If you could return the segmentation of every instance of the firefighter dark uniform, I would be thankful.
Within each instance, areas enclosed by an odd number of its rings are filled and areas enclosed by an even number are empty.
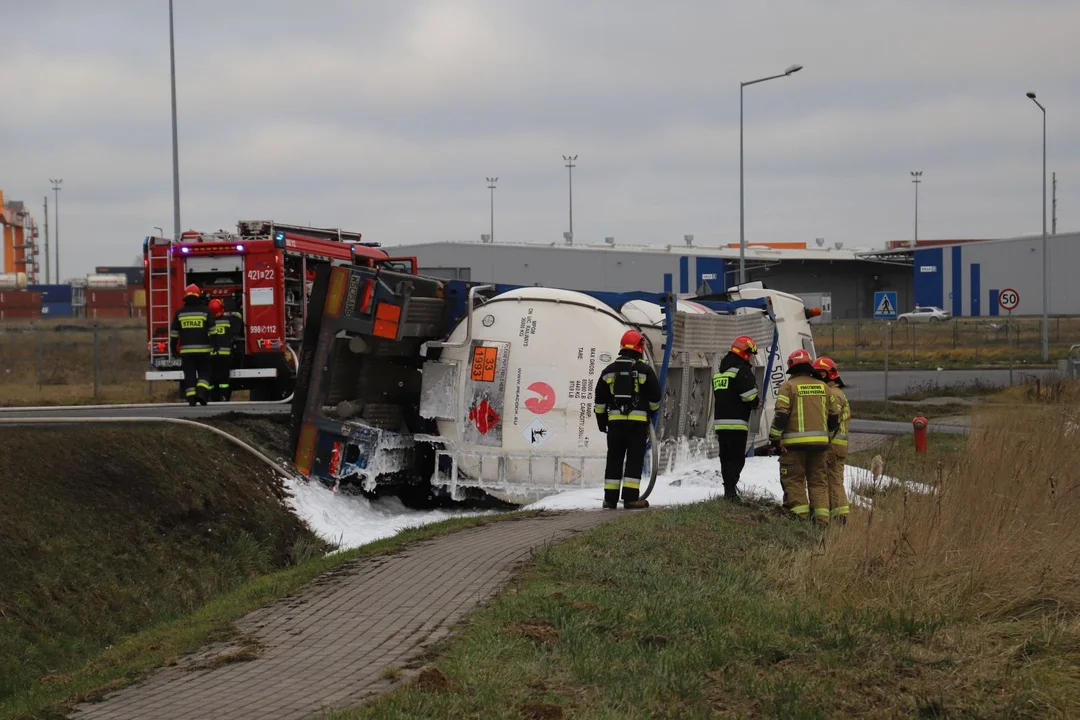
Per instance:
[[[839,414],[835,395],[815,375],[810,354],[804,349],[793,351],[788,359],[788,373],[791,377],[778,389],[773,425],[770,429],[770,441],[781,451],[780,464],[781,483],[784,493],[784,506],[799,517],[806,518],[812,513],[814,522],[827,525],[830,517],[828,489],[826,474],[826,457],[830,444],[830,434],[839,427]]]
[[[649,438],[648,430],[651,418],[660,408],[660,388],[655,372],[643,359],[645,340],[641,333],[631,330],[624,333],[618,358],[603,370],[595,388],[594,408],[599,429],[607,434],[607,458],[605,475],[603,508],[617,508],[621,484],[624,507],[628,509],[648,508],[648,502],[639,498],[645,453]]]
[[[714,407],[714,427],[718,443],[725,499],[737,499],[737,484],[745,463],[750,416],[759,403],[759,393],[749,360],[757,354],[758,349],[752,338],[742,335],[734,341],[728,354],[721,360],[718,371],[713,377]]]
[[[820,357],[813,365],[820,379],[825,381],[835,398],[839,414],[839,421],[836,430],[832,432],[826,462],[826,473],[828,486],[830,514],[831,521],[846,525],[846,518],[849,513],[849,504],[845,488],[845,469],[848,452],[848,428],[850,420],[850,406],[843,389],[844,385],[834,361],[827,357]]]
[[[190,284],[185,290],[184,304],[174,315],[171,328],[171,341],[172,351],[179,354],[184,375],[184,393],[190,405],[198,403],[206,405],[211,387],[210,383],[212,346],[210,332],[212,325],[212,318],[196,286]]]
[[[242,338],[242,323],[234,313],[225,313],[223,304],[218,300],[211,300],[210,305],[210,311],[214,318],[214,322],[211,331],[213,349],[212,360],[212,373],[211,382],[220,399],[227,402],[231,397],[230,372],[232,365],[232,353],[238,333]]]

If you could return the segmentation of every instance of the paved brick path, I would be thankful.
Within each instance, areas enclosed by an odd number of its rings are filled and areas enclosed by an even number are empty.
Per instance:
[[[158,672],[142,684],[119,691],[99,703],[80,705],[73,717],[88,720],[125,720],[165,718],[169,720],[257,718],[261,720],[312,717],[324,709],[354,704],[368,696],[389,689],[391,682],[382,675],[388,666],[404,664],[419,654],[421,646],[448,634],[449,628],[505,582],[516,564],[528,558],[532,549],[623,514],[594,510],[499,522],[419,543],[400,553],[358,561],[318,580],[301,594],[253,612],[238,623],[240,630],[256,638],[264,648],[255,659],[219,665],[216,669],[191,669],[191,661]],[[193,662],[212,662],[215,655],[231,648],[219,647],[205,652]]]

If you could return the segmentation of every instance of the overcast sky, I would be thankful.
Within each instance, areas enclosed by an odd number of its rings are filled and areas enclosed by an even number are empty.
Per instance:
[[[484,176],[497,176],[495,231],[497,241],[560,242],[568,223],[567,173],[561,154],[579,154],[573,177],[574,233],[578,243],[679,243],[690,232],[701,246],[738,241],[739,83],[804,65],[795,75],[746,88],[746,233],[749,241],[827,241],[868,248],[913,235],[914,197],[909,171],[921,170],[919,237],[991,237],[1040,232],[1041,114],[1024,93],[1034,89],[1048,109],[1049,169],[1059,175],[1059,230],[1080,229],[1080,80],[1075,55],[1080,3],[1073,0],[651,0],[175,0],[182,228],[233,228],[239,218],[350,228],[383,243],[476,240],[489,229],[489,196]],[[61,177],[60,236],[63,277],[84,274],[96,264],[130,263],[154,225],[173,229],[167,0],[56,0],[30,3],[2,0],[3,15],[0,185],[7,199],[29,201],[39,217],[50,177]]]

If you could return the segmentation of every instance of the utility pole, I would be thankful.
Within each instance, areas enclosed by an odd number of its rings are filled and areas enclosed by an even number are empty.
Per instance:
[[[58,194],[61,188],[62,179],[50,179],[54,193],[54,232],[55,254],[55,280],[58,285],[61,281],[60,266],[59,238],[60,236],[59,230],[58,209],[59,203],[58,198]]]
[[[50,244],[49,235],[48,212],[48,200],[47,195],[44,198],[44,219],[45,253],[45,284],[50,284],[50,275],[51,271],[50,262]]]
[[[498,177],[486,177],[490,191],[490,242],[494,243],[494,193],[498,179]]]
[[[1052,175],[1052,207],[1051,230],[1051,235],[1056,235],[1057,221],[1057,190],[1056,171]]]
[[[575,166],[573,161],[577,159],[578,155],[569,156],[562,155],[568,169],[569,181],[569,233],[571,241],[573,237],[573,223],[572,200],[572,170]]]
[[[917,245],[918,239],[918,191],[923,171],[917,170],[910,173],[912,177],[912,182],[915,187],[915,213],[914,236],[915,245]]]
[[[1049,298],[1047,220],[1047,183],[1046,172],[1047,168],[1046,139],[1047,132],[1046,117],[1046,108],[1038,101],[1035,92],[1028,92],[1026,96],[1037,105],[1042,113],[1042,198],[1041,202],[1042,220],[1042,253],[1043,279],[1042,324],[1042,359],[1044,363],[1049,361],[1049,334],[1048,330]]]
[[[169,24],[171,87],[172,123],[172,144],[173,178],[174,230],[174,240],[178,241],[181,234],[178,156],[177,115],[176,84],[175,55],[173,12],[173,1],[169,0]]]

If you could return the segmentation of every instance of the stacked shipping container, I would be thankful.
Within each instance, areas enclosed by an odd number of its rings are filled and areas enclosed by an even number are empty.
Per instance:
[[[41,294],[41,316],[47,318],[68,318],[76,315],[73,303],[73,289],[71,285],[31,285],[27,289],[32,292],[37,292]]]
[[[117,289],[101,289],[89,287],[85,292],[86,303],[85,308],[85,317],[89,319],[124,318],[132,316],[132,292],[129,288]]]
[[[8,321],[34,319],[40,317],[42,297],[40,292],[18,291],[0,291],[0,321]]]

